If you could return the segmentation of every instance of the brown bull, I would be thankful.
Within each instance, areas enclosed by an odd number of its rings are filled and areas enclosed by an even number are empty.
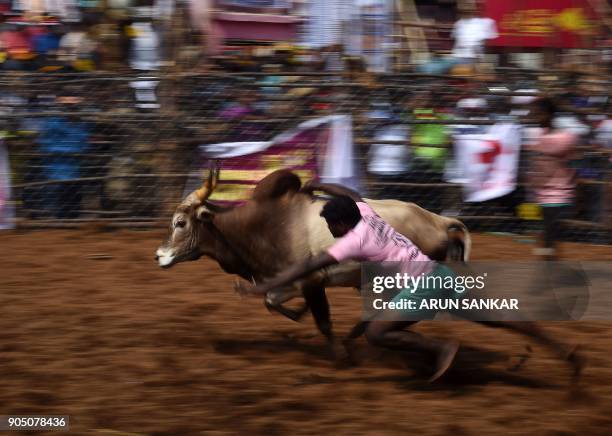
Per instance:
[[[250,200],[241,206],[225,209],[216,206],[207,200],[214,190],[219,172],[214,168],[203,186],[189,195],[177,208],[173,216],[168,239],[157,251],[156,256],[160,266],[166,268],[180,262],[207,256],[217,261],[224,271],[238,275],[247,280],[259,282],[273,276],[295,263],[326,250],[335,242],[324,219],[319,215],[325,201],[300,192],[301,182],[296,175],[285,169],[273,172],[258,183]],[[463,222],[426,211],[415,204],[392,200],[366,200],[381,217],[413,242],[433,260],[468,260],[472,240]],[[290,289],[280,290],[266,297],[266,305],[296,321],[309,307],[319,329],[329,340],[333,339],[325,287],[332,286],[358,287],[360,283],[360,269],[357,263],[336,266],[310,276]],[[307,304],[302,311],[295,312],[283,307],[282,303],[297,296],[303,296]]]

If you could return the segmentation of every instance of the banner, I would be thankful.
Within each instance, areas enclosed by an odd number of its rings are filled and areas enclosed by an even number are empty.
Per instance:
[[[456,135],[454,144],[455,162],[457,171],[447,180],[452,183],[462,183],[466,202],[480,202],[497,198],[510,193],[516,188],[521,137],[520,126],[515,124],[504,123],[493,125],[486,134]]]
[[[499,33],[499,37],[487,43],[492,46],[575,48],[591,48],[593,44],[593,39],[598,33],[599,20],[588,0],[537,0],[507,1],[487,0],[485,5],[484,16],[495,19]]]
[[[355,167],[353,159],[352,117],[344,115],[333,115],[303,122],[294,129],[281,133],[269,141],[221,143],[200,146],[199,160],[185,188],[185,196],[202,184],[202,171],[207,168],[210,160],[218,160],[220,168],[220,181],[210,199],[221,204],[238,204],[250,198],[251,191],[260,180],[275,170],[284,169],[291,169],[299,176],[303,183],[313,178],[328,183],[340,183],[357,189]]]
[[[9,229],[14,228],[14,208],[10,200],[11,195],[10,176],[10,171],[8,151],[4,142],[1,138],[0,140],[0,230]]]

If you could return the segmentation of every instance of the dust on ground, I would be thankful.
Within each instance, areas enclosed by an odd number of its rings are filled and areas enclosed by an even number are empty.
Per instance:
[[[518,335],[463,322],[422,323],[415,329],[430,336],[459,339],[463,345],[453,369],[442,383],[427,384],[428,360],[419,354],[402,355],[373,348],[362,338],[357,343],[357,366],[337,370],[310,317],[298,324],[267,311],[259,299],[242,299],[233,292],[233,279],[209,259],[179,265],[169,270],[160,270],[152,258],[165,233],[157,231],[36,231],[0,233],[0,415],[45,414],[70,415],[72,434],[308,434],[522,434],[608,434],[612,428],[612,331],[610,323],[581,322],[548,323],[544,326],[566,341],[583,344],[589,364],[578,386],[571,386],[568,368],[545,349]],[[531,259],[532,245],[518,243],[508,237],[474,235],[474,260]],[[337,288],[328,291],[336,333],[345,335],[360,316],[360,298],[353,290]],[[574,259],[612,260],[612,248],[565,243],[563,255]]]

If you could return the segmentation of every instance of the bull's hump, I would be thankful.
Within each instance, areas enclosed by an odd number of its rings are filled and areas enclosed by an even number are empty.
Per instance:
[[[262,179],[253,190],[252,199],[257,202],[263,202],[269,200],[277,199],[287,194],[291,195],[297,193],[301,187],[301,181],[297,175],[289,170],[278,170],[271,173]]]

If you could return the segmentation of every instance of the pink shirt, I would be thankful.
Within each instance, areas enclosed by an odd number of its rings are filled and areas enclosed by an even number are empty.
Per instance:
[[[347,260],[379,262],[427,262],[431,261],[414,243],[394,229],[379,216],[374,211],[370,206],[363,202],[357,202],[362,218],[355,227],[328,249],[328,254],[339,262]],[[427,264],[422,263],[423,269],[415,264],[410,269],[411,275],[417,275],[424,271]]]
[[[534,190],[540,204],[557,204],[570,203],[574,200],[575,178],[575,172],[569,165],[578,139],[576,135],[566,130],[557,130],[555,131],[544,131],[535,143],[528,148],[539,154],[532,158],[531,167],[531,186]]]

